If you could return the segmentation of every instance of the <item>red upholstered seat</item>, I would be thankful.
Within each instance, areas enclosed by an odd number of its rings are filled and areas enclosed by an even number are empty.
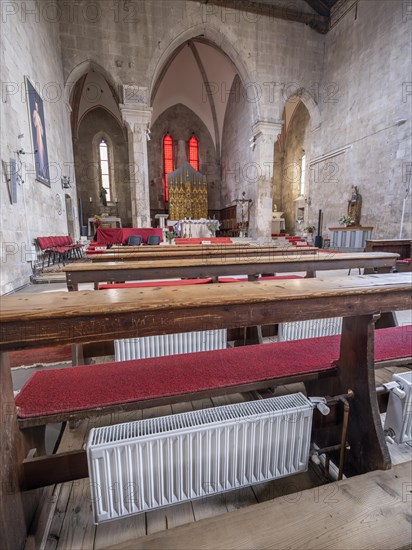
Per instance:
[[[330,370],[339,356],[340,336],[330,336],[318,338],[251,346],[173,356],[41,371],[36,372],[23,388],[16,398],[16,404],[19,408],[18,414],[21,419],[57,413],[66,413],[114,405],[216,389],[226,389],[243,384],[253,384],[290,376],[296,376]],[[375,362],[412,356],[412,325],[375,330]]]
[[[321,346],[315,341],[298,341],[292,349],[289,342],[245,347],[114,363],[100,364],[36,372],[23,388],[16,398],[20,418],[25,418],[62,412],[69,412],[176,395],[227,387],[296,375],[324,371],[333,368],[330,358],[338,354],[338,341],[332,341]]]
[[[107,289],[122,288],[136,288],[153,287],[176,286],[180,286],[202,284],[207,284],[212,282],[212,278],[206,278],[202,279],[188,279],[172,281],[150,281],[131,283],[121,283],[105,284],[101,283],[97,286],[99,290]]]

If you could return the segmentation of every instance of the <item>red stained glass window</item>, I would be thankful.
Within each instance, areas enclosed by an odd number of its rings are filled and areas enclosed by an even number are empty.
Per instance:
[[[189,140],[189,162],[194,169],[198,171],[199,167],[198,141],[197,138],[193,135]]]
[[[172,172],[173,172],[174,168],[173,149],[173,139],[168,133],[163,140],[163,145],[164,167],[164,175],[165,197],[165,201],[168,201],[168,188],[167,175]]]

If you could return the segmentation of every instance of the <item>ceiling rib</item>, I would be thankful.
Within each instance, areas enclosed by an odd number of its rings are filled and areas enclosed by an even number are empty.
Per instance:
[[[188,44],[194,56],[195,60],[197,64],[203,80],[203,84],[207,93],[208,101],[211,109],[213,121],[215,137],[216,150],[218,159],[220,158],[220,143],[219,130],[216,109],[213,97],[210,90],[208,77],[198,51],[193,41],[189,41]]]

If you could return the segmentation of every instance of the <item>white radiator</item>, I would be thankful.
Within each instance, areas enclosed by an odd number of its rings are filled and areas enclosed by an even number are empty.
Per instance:
[[[342,329],[342,317],[337,317],[333,318],[329,318],[283,323],[279,323],[278,336],[280,341],[286,341],[303,339],[319,337],[340,334]]]
[[[87,445],[87,453],[94,517],[96,523],[182,502],[305,471],[308,463],[312,420],[312,404],[302,393],[290,395],[231,405],[104,427],[91,429]]]
[[[119,340],[115,340],[115,360],[120,361],[138,359],[196,352],[223,349],[227,347],[227,329],[210,330],[173,334],[160,335]]]
[[[392,374],[392,383],[385,384],[390,391],[388,406],[385,420],[384,429],[385,433],[394,439],[397,444],[408,442],[412,440],[412,370],[404,373]]]

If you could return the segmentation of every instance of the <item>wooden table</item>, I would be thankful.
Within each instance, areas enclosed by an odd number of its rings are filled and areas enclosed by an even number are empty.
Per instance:
[[[120,289],[107,292],[84,291],[75,293],[59,292],[39,294],[18,294],[1,298],[0,338],[0,400],[4,413],[0,427],[0,455],[2,467],[0,473],[0,522],[9,527],[3,540],[5,548],[21,548],[37,505],[36,492],[24,493],[20,488],[23,461],[25,453],[17,423],[8,351],[78,343],[105,341],[119,337],[131,337],[227,327],[248,326],[269,323],[340,316],[344,317],[340,356],[336,379],[328,386],[312,386],[310,395],[336,395],[352,388],[355,396],[350,405],[351,414],[360,421],[349,422],[347,438],[351,448],[347,462],[348,472],[360,473],[376,469],[390,468],[390,460],[380,420],[374,381],[373,348],[374,323],[378,314],[412,308],[410,276],[402,274],[380,275],[275,281],[172,288]],[[45,457],[51,478],[55,479],[61,468],[69,476],[76,452]],[[24,467],[37,460],[29,457]]]
[[[288,257],[295,256],[309,255],[313,256],[318,253],[319,249],[315,247],[298,247],[290,246],[286,247],[262,246],[235,247],[226,248],[222,247],[218,249],[208,249],[208,247],[198,247],[198,249],[186,250],[180,250],[180,247],[172,247],[168,248],[156,246],[147,250],[147,247],[136,247],[138,250],[129,251],[126,247],[114,250],[111,249],[101,254],[93,254],[88,257],[94,263],[113,261],[162,260],[174,258],[187,259],[197,258],[202,260],[206,258],[256,258],[280,256]]]
[[[315,257],[287,257],[277,256],[270,258],[253,258],[246,259],[229,258],[182,260],[176,259],[172,260],[156,261],[84,263],[71,264],[65,267],[68,290],[78,290],[79,283],[94,283],[96,289],[100,282],[110,281],[115,282],[162,279],[183,278],[203,278],[212,277],[217,280],[217,276],[247,275],[250,280],[255,280],[259,273],[287,273],[299,271],[306,271],[308,277],[314,277],[317,270],[328,270],[362,268],[392,267],[395,263],[398,255],[389,253],[332,253],[326,254],[322,253]]]

